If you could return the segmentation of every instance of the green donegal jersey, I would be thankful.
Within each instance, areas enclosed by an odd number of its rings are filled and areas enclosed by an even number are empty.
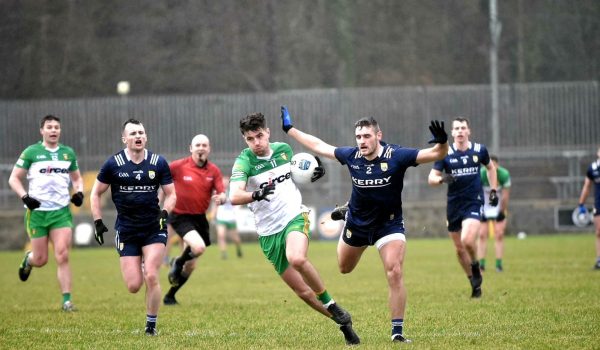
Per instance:
[[[28,194],[32,197],[37,199],[41,202],[41,206],[37,210],[47,211],[59,209],[68,206],[70,201],[69,187],[70,185],[70,172],[78,170],[78,166],[75,152],[70,147],[60,144],[54,149],[47,149],[41,141],[26,148],[20,156],[15,165],[16,167],[28,170],[27,177],[29,185]]]
[[[234,163],[230,182],[242,181],[246,182],[246,191],[252,192],[272,181],[276,184],[274,193],[267,197],[270,201],[263,200],[251,202],[248,207],[253,212],[258,235],[265,236],[275,234],[283,230],[294,217],[307,210],[302,204],[302,197],[291,177],[291,159],[294,153],[288,144],[279,142],[270,143],[271,153],[268,157],[258,157],[248,148],[243,150]]]

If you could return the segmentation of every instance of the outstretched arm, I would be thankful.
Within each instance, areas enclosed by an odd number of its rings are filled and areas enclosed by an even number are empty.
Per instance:
[[[332,159],[336,160],[334,152],[336,147],[326,143],[320,139],[314,136],[301,131],[293,126],[291,121],[291,117],[288,112],[286,106],[281,106],[282,129],[291,137],[316,154]]]

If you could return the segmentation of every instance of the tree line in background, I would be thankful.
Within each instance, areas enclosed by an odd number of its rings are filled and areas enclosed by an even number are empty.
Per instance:
[[[5,0],[0,2],[0,99],[83,97],[114,95],[117,81],[130,81],[134,95],[167,94],[197,94],[272,91],[294,89],[418,85],[479,84],[489,83],[489,48],[490,44],[488,0],[361,0],[251,1],[172,0],[150,1]],[[501,83],[553,81],[598,80],[600,73],[600,0],[503,0],[498,2],[498,17],[502,25],[499,49],[499,75]]]

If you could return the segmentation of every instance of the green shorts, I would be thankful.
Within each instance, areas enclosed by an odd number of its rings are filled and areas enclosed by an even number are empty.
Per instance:
[[[38,238],[48,236],[50,230],[54,229],[67,227],[72,228],[73,226],[71,213],[68,206],[61,209],[49,211],[31,210],[26,210],[24,220],[27,233],[30,238]]]
[[[232,230],[237,228],[236,221],[228,221],[218,220],[216,221],[217,225],[222,225],[226,227],[226,229]]]
[[[267,236],[259,236],[259,242],[264,254],[273,265],[279,275],[283,274],[289,265],[286,255],[286,238],[289,233],[295,231],[303,233],[310,239],[310,229],[309,231],[310,222],[308,218],[308,213],[301,213],[289,222],[287,226],[281,231],[275,234]]]

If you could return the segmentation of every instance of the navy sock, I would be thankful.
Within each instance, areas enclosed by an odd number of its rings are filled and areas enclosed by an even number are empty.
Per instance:
[[[157,315],[147,315],[146,326],[147,328],[151,328],[152,329],[156,328]]]
[[[398,334],[402,335],[403,333],[403,319],[393,319],[391,320],[392,326],[392,335]]]

